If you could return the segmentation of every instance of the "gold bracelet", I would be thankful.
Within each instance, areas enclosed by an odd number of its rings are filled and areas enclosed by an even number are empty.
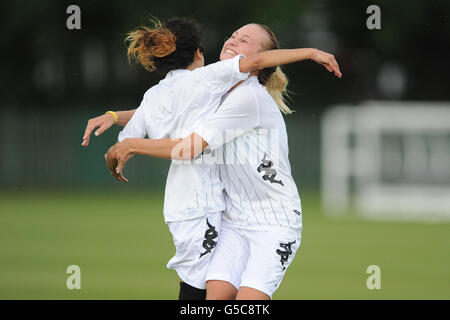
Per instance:
[[[114,123],[116,123],[118,121],[118,117],[116,113],[117,112],[112,111],[108,111],[104,114],[109,114],[113,115],[114,119]]]

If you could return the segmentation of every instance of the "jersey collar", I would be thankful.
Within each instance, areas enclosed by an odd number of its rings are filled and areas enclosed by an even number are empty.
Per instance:
[[[165,78],[166,79],[170,79],[176,77],[180,75],[191,71],[187,69],[176,69],[168,72]]]

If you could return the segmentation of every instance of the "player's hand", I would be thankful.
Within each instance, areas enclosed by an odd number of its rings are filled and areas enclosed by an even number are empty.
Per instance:
[[[339,66],[334,56],[333,55],[320,50],[316,50],[315,55],[313,59],[316,62],[324,66],[328,71],[333,72],[336,76],[340,78],[342,77],[342,73],[340,71]]]
[[[128,179],[124,177],[122,172],[126,163],[135,155],[131,151],[130,144],[130,140],[126,138],[123,142],[117,143],[112,147],[108,151],[105,158],[107,162],[107,165],[110,170],[112,175],[119,181],[128,182]],[[113,159],[118,162],[116,162],[108,159]]]
[[[106,160],[106,164],[112,176],[118,180],[119,181],[120,181],[118,177],[117,178],[116,170],[118,162],[113,156],[114,152],[114,146],[112,146],[104,156],[105,160]]]
[[[90,139],[90,135],[92,134],[92,131],[99,127],[99,129],[95,131],[95,135],[98,136],[111,127],[114,123],[114,116],[111,114],[103,114],[103,115],[90,119],[88,122],[83,138],[82,146],[87,147],[89,143]]]

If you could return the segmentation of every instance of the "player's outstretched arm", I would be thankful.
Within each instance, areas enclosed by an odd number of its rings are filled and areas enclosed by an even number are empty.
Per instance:
[[[108,129],[114,124],[121,126],[125,126],[134,114],[136,109],[131,110],[114,112],[117,116],[117,121],[113,114],[109,113],[90,119],[87,124],[83,138],[82,146],[87,147],[89,144],[91,132],[97,128],[99,128],[95,131],[95,135],[98,136],[100,135]]]
[[[338,63],[333,55],[317,49],[309,48],[301,48],[297,49],[279,49],[264,51],[244,58],[240,60],[240,72],[250,72],[254,70],[268,68],[310,59],[325,66],[328,71],[333,72],[339,79],[342,75],[340,71]]]

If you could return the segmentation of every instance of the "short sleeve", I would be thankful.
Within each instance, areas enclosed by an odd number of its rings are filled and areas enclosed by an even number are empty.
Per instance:
[[[259,126],[259,116],[258,103],[255,95],[249,86],[238,92],[232,92],[215,113],[198,123],[194,128],[194,132],[201,136],[209,145],[211,149],[215,149],[241,135]]]
[[[211,90],[216,93],[221,93],[225,94],[227,92],[235,85],[240,81],[247,79],[251,73],[244,73],[240,72],[240,68],[239,63],[240,59],[245,57],[242,55],[238,55],[233,58],[221,61],[208,65],[204,67],[198,68],[193,71],[193,75],[201,81],[205,83],[209,90]]]
[[[141,106],[137,109],[132,117],[127,124],[119,134],[118,141],[121,142],[128,138],[145,138],[146,134],[145,119],[144,112],[144,108],[141,102]]]

